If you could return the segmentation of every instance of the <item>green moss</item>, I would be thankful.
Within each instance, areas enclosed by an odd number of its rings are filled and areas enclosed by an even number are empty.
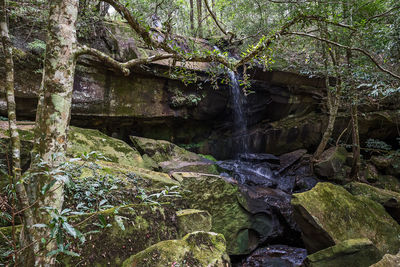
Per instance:
[[[238,187],[225,182],[220,176],[207,175],[195,173],[184,173],[179,173],[179,177],[175,176],[181,182],[181,186],[188,191],[184,193],[184,200],[191,208],[209,211],[212,217],[212,231],[223,234],[227,242],[227,250],[229,254],[237,255],[248,253],[256,247],[258,243],[258,239],[248,231],[247,235],[243,235],[245,229],[250,229],[258,236],[263,236],[268,235],[271,230],[270,219],[262,215],[259,219],[253,217],[243,208],[241,202],[246,206],[246,201],[239,191]],[[258,220],[262,218],[262,223]],[[255,242],[252,238],[256,238]]]
[[[398,202],[396,203],[400,203],[400,193],[395,192],[371,186],[364,183],[353,182],[348,184],[344,187],[353,195],[358,196],[362,196],[366,197],[383,205],[387,202],[391,200],[394,200]]]
[[[197,231],[205,231],[207,232],[211,230],[212,226],[211,215],[207,211],[192,209],[188,209],[184,210],[177,211],[177,215],[178,227],[180,236],[183,236],[189,233]]]
[[[59,259],[65,266],[75,266],[78,262],[83,265],[98,266],[120,266],[123,261],[132,255],[146,248],[163,240],[175,239],[178,235],[175,220],[174,222],[175,210],[169,205],[156,206],[144,205],[132,205],[123,207],[114,208],[94,214],[89,214],[70,217],[70,222],[75,225],[82,221],[87,220],[77,228],[83,233],[94,231],[86,237],[86,242],[82,245],[78,245],[75,240],[75,251],[82,256],[78,258],[74,257],[60,256]],[[99,222],[99,214],[103,217],[110,226],[103,229],[93,224]],[[121,229],[115,220],[116,215],[126,218],[123,221],[126,230]]]
[[[292,201],[299,224],[304,233],[312,234],[310,227],[311,224],[313,229],[322,229],[327,238],[329,237],[335,244],[349,239],[368,238],[380,250],[382,254],[387,253],[396,252],[400,246],[400,227],[386,211],[381,205],[369,199],[356,197],[352,195],[343,188],[329,183],[318,183],[312,190],[302,193],[293,195]],[[305,238],[311,238],[309,246],[313,247],[318,246],[318,243],[313,244],[312,237]]]
[[[381,257],[380,253],[370,240],[366,239],[352,239],[341,242],[336,245],[317,252],[308,256],[306,261],[308,266],[313,267],[336,267],[341,266],[364,267],[370,266],[372,264],[377,262]]]
[[[204,158],[212,161],[217,162],[217,159],[211,155],[206,155],[200,154],[198,155]]]
[[[149,267],[180,266],[184,266],[201,267],[205,266],[212,267],[224,267],[229,265],[229,258],[226,254],[225,240],[222,235],[214,233],[200,231],[188,234],[182,240],[169,240],[158,243],[132,256],[124,262],[122,266],[131,267]]]

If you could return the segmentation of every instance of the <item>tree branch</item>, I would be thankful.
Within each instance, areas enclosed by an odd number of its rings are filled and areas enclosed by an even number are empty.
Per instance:
[[[381,66],[381,65],[375,57],[371,54],[363,49],[354,47],[350,47],[339,43],[310,34],[299,32],[287,32],[286,34],[290,35],[294,35],[312,38],[317,40],[331,44],[340,48],[346,49],[359,52],[363,54],[369,58],[376,66],[377,68],[393,77],[399,79],[400,81],[400,75],[393,72]]]
[[[221,31],[222,32],[226,35],[228,35],[228,34],[222,26],[217,19],[216,15],[215,14],[211,9],[208,3],[208,0],[204,0],[205,5],[207,9],[217,26]]]
[[[82,55],[90,55],[96,57],[101,60],[107,63],[113,67],[122,71],[125,76],[128,76],[130,73],[130,68],[137,65],[150,63],[155,61],[172,58],[176,56],[173,54],[161,54],[150,56],[151,57],[133,59],[126,62],[120,62],[114,59],[108,55],[96,49],[85,46],[80,46],[75,54],[78,57]]]

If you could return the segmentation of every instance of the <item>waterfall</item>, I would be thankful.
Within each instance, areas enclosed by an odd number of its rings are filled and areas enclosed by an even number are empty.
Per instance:
[[[234,151],[237,157],[239,157],[239,154],[245,154],[248,152],[247,131],[247,121],[246,114],[244,111],[244,106],[246,102],[245,98],[241,89],[239,83],[237,76],[232,70],[226,68],[228,72],[230,80],[231,98],[232,102],[233,116],[233,131],[234,147],[235,145]],[[216,46],[214,46],[215,51],[220,52],[220,49]]]
[[[233,126],[234,124],[233,133],[234,139],[237,140],[237,146],[235,150],[236,154],[246,153],[248,152],[247,131],[247,121],[246,114],[244,111],[244,106],[246,102],[245,98],[241,89],[240,88],[237,76],[232,70],[228,70],[230,80],[231,96],[233,112]]]

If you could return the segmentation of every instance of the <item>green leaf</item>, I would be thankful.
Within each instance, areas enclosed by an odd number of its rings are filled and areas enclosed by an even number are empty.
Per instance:
[[[124,230],[125,232],[125,227],[123,221],[123,219],[125,219],[124,217],[116,215],[114,218],[117,224],[123,232]]]
[[[75,238],[77,237],[77,232],[75,228],[71,225],[66,222],[65,221],[62,225],[63,227],[66,231],[66,232]]]

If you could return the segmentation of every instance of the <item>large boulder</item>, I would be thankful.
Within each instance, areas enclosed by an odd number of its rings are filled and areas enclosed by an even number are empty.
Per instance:
[[[177,266],[186,266],[201,267],[205,266],[212,267],[224,267],[229,266],[230,262],[228,255],[226,253],[225,238],[220,234],[209,232],[204,232],[201,231],[188,234],[180,240],[169,240],[158,243],[132,256],[123,263],[122,267],[154,267]]]
[[[353,182],[346,185],[345,187],[352,195],[359,196],[363,196],[377,202],[382,205],[391,216],[400,224],[400,193],[395,192],[375,187],[369,185],[364,183]]]
[[[291,202],[294,208],[296,221],[301,229],[304,243],[308,251],[311,253],[333,246],[339,243],[350,239],[367,238],[377,247],[382,254],[389,253],[396,253],[400,247],[400,226],[385,210],[380,204],[364,197],[356,197],[347,192],[343,187],[327,183],[318,183],[312,190],[302,193],[294,194]]]
[[[186,150],[170,142],[163,140],[156,140],[142,137],[130,136],[133,146],[142,154],[143,158],[146,158],[153,162],[153,165],[157,165],[162,171],[167,172],[176,171],[197,172],[213,174],[218,174],[218,171],[213,161],[209,160],[194,153]]]
[[[135,149],[131,147],[123,141],[108,136],[97,130],[86,129],[70,126],[68,135],[67,156],[71,158],[76,158],[91,153],[96,152],[104,157],[109,161],[124,165],[145,168],[151,168],[148,163],[144,161],[139,152]],[[30,152],[33,146],[34,130],[34,123],[30,122],[19,122],[18,126],[21,140],[22,142],[22,161],[25,165],[29,163],[30,159]],[[6,145],[9,143],[9,136],[7,128],[7,122],[0,122],[0,143]],[[0,155],[1,159],[5,159],[5,155],[1,152]]]
[[[317,252],[308,256],[304,264],[309,267],[337,267],[341,266],[362,267],[367,267],[377,262],[381,257],[379,250],[374,246],[370,240],[366,239],[352,239],[341,242],[336,245]]]
[[[346,176],[346,169],[342,167],[344,167],[346,160],[348,154],[345,148],[341,147],[332,147],[327,150],[323,152],[319,160],[315,163],[314,168],[316,174],[320,177],[325,179],[339,182],[343,182]]]
[[[182,172],[184,173],[174,173],[174,176],[181,181],[181,185],[184,190],[184,201],[192,208],[206,210],[212,215],[212,231],[223,234],[227,242],[227,250],[230,255],[246,254],[250,252],[267,239],[276,237],[280,235],[282,230],[278,220],[274,214],[270,214],[265,211],[252,214],[244,208],[243,204],[246,203],[246,199],[241,193],[237,185],[231,184],[225,181],[223,177],[215,175],[209,175],[203,174]]]

